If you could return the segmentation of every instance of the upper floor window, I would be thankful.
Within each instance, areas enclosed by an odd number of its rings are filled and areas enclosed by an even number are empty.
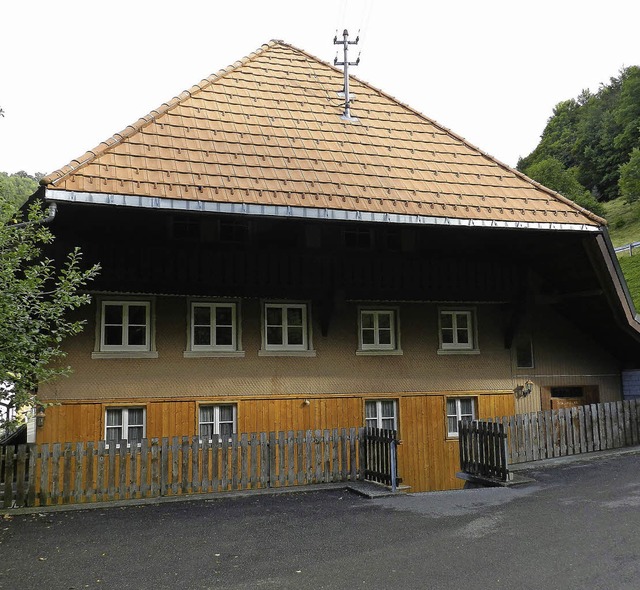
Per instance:
[[[105,438],[107,445],[112,443],[119,444],[124,440],[129,444],[139,444],[145,436],[145,408],[109,408],[106,410],[105,425]]]
[[[477,351],[476,333],[475,324],[475,314],[473,309],[441,309],[439,313],[439,329],[440,351]]]
[[[221,242],[230,243],[243,243],[248,242],[250,233],[249,221],[241,219],[221,219],[219,223],[219,238]]]
[[[237,330],[236,303],[203,303],[199,302],[191,304],[191,350],[198,351],[216,350],[225,351],[237,351]]]
[[[215,405],[201,405],[199,408],[199,434],[201,439],[212,441],[220,441],[230,439],[232,434],[237,432],[236,411],[236,406],[232,404],[217,404]]]
[[[371,400],[365,402],[365,426],[372,427],[380,429],[397,430],[397,421],[396,402],[393,400]]]
[[[534,368],[534,362],[533,347],[531,339],[525,338],[526,339],[521,339],[516,342],[516,368]]]
[[[359,309],[359,351],[365,352],[370,351],[394,351],[399,349],[399,338],[397,321],[398,311],[393,309]]]
[[[150,301],[103,301],[101,309],[100,351],[147,351],[151,350],[150,341]]]
[[[343,230],[343,239],[345,248],[353,250],[368,250],[372,248],[373,244],[373,234],[371,228],[361,227],[354,227]]]
[[[476,419],[475,399],[470,397],[462,397],[458,398],[449,398],[446,400],[447,412],[447,435],[450,437],[458,437],[459,433],[458,426],[459,421],[470,421]]]
[[[310,349],[309,342],[307,312],[307,303],[264,303],[264,310],[263,349],[267,351],[306,351]]]

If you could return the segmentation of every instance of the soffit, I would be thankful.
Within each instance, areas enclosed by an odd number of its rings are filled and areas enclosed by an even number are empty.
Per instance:
[[[231,67],[213,75],[45,179],[49,195],[55,190],[191,201],[298,207],[505,222],[579,224],[599,227],[605,221],[493,159],[448,130],[377,89],[353,77],[349,83],[355,98],[350,111],[357,121],[341,120],[343,72],[284,42],[272,42]]]

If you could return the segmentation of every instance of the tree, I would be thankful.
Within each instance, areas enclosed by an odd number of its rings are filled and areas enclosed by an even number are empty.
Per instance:
[[[30,175],[23,171],[10,175],[5,172],[0,172],[0,200],[8,201],[15,204],[20,205],[24,203],[30,195],[34,193],[38,186],[38,179],[36,178],[39,174],[38,172],[35,177]]]
[[[619,185],[621,195],[627,203],[632,203],[640,199],[640,148],[633,148],[629,161],[624,164],[620,167],[620,174]]]
[[[39,403],[37,395],[38,385],[68,373],[71,369],[62,363],[65,354],[61,347],[63,339],[81,332],[84,321],[68,318],[70,312],[89,302],[90,296],[79,291],[98,274],[98,265],[85,270],[81,268],[82,255],[78,249],[73,250],[64,261],[57,262],[44,256],[43,252],[54,238],[49,226],[43,223],[47,215],[40,202],[34,203],[25,215],[10,201],[0,200],[0,383],[11,383],[11,387],[4,393],[10,405],[17,410],[25,406],[33,406]]]
[[[602,205],[595,200],[589,192],[580,183],[577,178],[577,168],[573,168],[565,169],[562,163],[554,158],[550,157],[528,167],[524,172],[531,178],[551,189],[574,201],[579,205],[601,216],[604,212]]]

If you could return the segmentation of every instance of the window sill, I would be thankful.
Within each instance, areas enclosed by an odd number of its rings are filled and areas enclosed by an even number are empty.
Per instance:
[[[302,350],[298,351],[290,350],[267,350],[261,349],[257,352],[259,357],[316,357],[316,350]]]
[[[125,358],[134,359],[154,359],[158,358],[158,351],[126,351],[95,351],[91,353],[91,359],[121,359]]]
[[[245,351],[218,351],[213,350],[209,351],[183,351],[183,358],[241,358],[245,357]]]
[[[355,353],[358,356],[402,356],[403,354],[402,349],[357,349]]]
[[[436,351],[438,355],[480,355],[480,349],[454,349],[456,348],[448,349],[444,349],[440,348]]]

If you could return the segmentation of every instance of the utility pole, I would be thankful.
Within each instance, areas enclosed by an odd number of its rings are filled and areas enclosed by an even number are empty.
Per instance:
[[[339,41],[337,35],[334,38],[334,45],[343,45],[344,58],[342,62],[338,62],[337,55],[334,61],[334,65],[339,66],[344,66],[344,96],[345,100],[344,107],[344,112],[341,118],[345,120],[355,121],[356,119],[351,116],[350,111],[350,105],[351,99],[349,93],[349,79],[348,68],[351,65],[356,67],[359,63],[360,59],[359,55],[355,62],[348,62],[348,45],[357,45],[359,41],[359,36],[357,36],[355,41],[348,41],[348,32],[346,28],[343,32],[343,40]]]

